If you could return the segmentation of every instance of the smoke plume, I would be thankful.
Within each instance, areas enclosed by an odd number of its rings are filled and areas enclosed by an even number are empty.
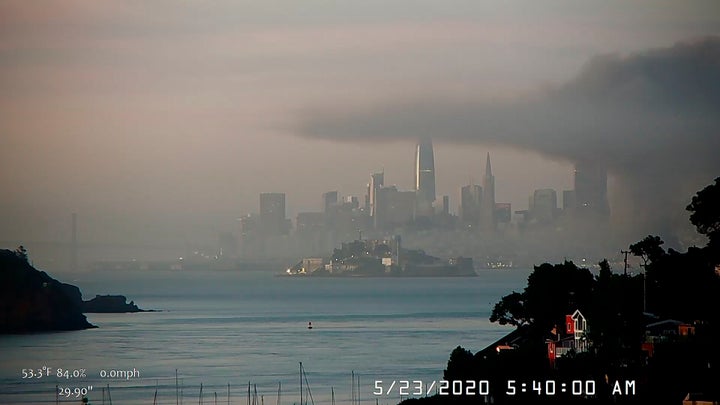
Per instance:
[[[429,137],[441,142],[476,144],[494,144],[535,151],[553,158],[572,161],[592,159],[607,166],[608,170],[620,183],[612,209],[617,213],[624,213],[645,231],[666,232],[681,218],[686,221],[687,215],[682,211],[693,193],[720,174],[720,37],[707,37],[692,41],[678,43],[671,47],[649,50],[629,55],[603,55],[592,58],[574,79],[560,86],[510,101],[492,101],[482,96],[482,89],[476,89],[479,96],[459,98],[443,94],[427,95],[346,112],[340,108],[314,112],[307,115],[299,130],[304,136],[353,141]]]

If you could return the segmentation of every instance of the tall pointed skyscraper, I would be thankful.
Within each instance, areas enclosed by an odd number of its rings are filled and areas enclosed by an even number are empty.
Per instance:
[[[417,146],[415,164],[415,188],[417,199],[417,215],[424,216],[430,216],[433,212],[433,204],[436,198],[435,182],[434,156],[432,142],[429,138],[420,141]]]
[[[484,231],[493,231],[496,229],[495,206],[495,180],[492,172],[489,151],[486,160],[486,164],[485,175],[483,181],[483,186],[481,210],[481,226]]]

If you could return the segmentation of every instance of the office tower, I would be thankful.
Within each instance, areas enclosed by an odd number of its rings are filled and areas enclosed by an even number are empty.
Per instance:
[[[296,231],[298,235],[307,236],[320,234],[324,231],[325,225],[325,217],[324,213],[316,212],[302,212],[297,214],[296,225]]]
[[[511,203],[495,203],[494,216],[496,224],[506,224],[510,223],[511,219]]]
[[[578,217],[586,219],[600,219],[609,217],[609,205],[607,197],[607,173],[604,166],[595,162],[588,160],[583,160],[576,163],[574,176],[575,194],[575,212]]]
[[[576,202],[575,190],[563,190],[563,200],[562,204],[563,214],[571,213],[575,208]]]
[[[259,216],[255,214],[249,214],[239,218],[240,226],[240,236],[239,238],[240,256],[246,258],[252,257],[262,253],[263,248],[262,237],[262,229]]]
[[[529,207],[530,215],[533,221],[543,224],[548,224],[553,222],[556,216],[557,208],[557,194],[555,190],[551,189],[540,189],[535,190],[531,198],[531,206]]]
[[[482,188],[478,185],[471,185],[473,184],[461,187],[461,199],[460,212],[461,220],[467,227],[476,228],[480,225],[480,212],[482,200]]]
[[[338,191],[330,191],[322,194],[323,199],[323,212],[326,214],[330,214],[338,202]]]
[[[368,189],[366,205],[367,211],[370,216],[373,217],[376,215],[377,191],[384,185],[384,172],[379,173],[375,173],[371,175],[370,183],[368,185]]]
[[[496,231],[495,202],[495,181],[491,167],[490,156],[488,152],[486,160],[486,164],[485,175],[483,181],[483,187],[481,209],[481,226],[484,231]]]
[[[359,207],[359,201],[358,197],[354,196],[345,196],[343,199],[343,203],[344,205],[348,205],[353,209],[358,209]]]
[[[449,215],[449,197],[448,195],[444,195],[442,201],[443,201],[442,206],[442,214],[446,216]]]
[[[358,231],[367,230],[373,227],[372,218],[369,217],[366,210],[361,210],[359,206],[359,201],[357,197],[353,196],[346,196],[338,206],[333,218],[333,222],[330,226],[334,234],[335,241],[347,240],[357,238]]]
[[[269,236],[282,235],[286,235],[288,231],[287,221],[285,215],[285,193],[260,193],[260,223],[265,235]]]
[[[432,205],[436,199],[435,184],[435,179],[434,156],[432,143],[430,139],[424,139],[419,142],[416,149],[415,170],[415,187],[417,202],[417,214],[421,216],[428,216],[432,215]]]
[[[416,193],[413,191],[400,191],[394,186],[379,188],[377,195],[377,201],[376,214],[374,217],[374,226],[378,229],[392,229],[406,225],[413,220],[416,201]]]

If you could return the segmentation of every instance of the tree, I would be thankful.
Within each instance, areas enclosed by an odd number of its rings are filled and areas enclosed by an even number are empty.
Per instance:
[[[523,293],[514,292],[504,297],[495,305],[489,321],[517,326],[530,325],[542,333],[549,331],[554,325],[561,325],[564,321],[564,316],[578,309],[586,309],[591,295],[593,280],[593,276],[587,269],[579,268],[572,262],[552,265],[547,263],[535,267],[533,272],[528,278],[528,283]]]
[[[639,257],[643,260],[643,267],[646,268],[648,264],[658,261],[665,253],[661,246],[665,243],[660,237],[649,235],[641,241],[631,245],[629,248],[632,254]]]
[[[16,256],[22,260],[26,262],[29,262],[28,255],[26,248],[22,245],[20,245],[15,251]]]
[[[452,352],[449,359],[447,367],[444,373],[444,379],[451,381],[464,379],[471,375],[473,368],[473,356],[472,352],[458,345]]]
[[[709,185],[695,195],[686,209],[691,212],[690,219],[691,223],[696,226],[698,232],[709,237],[708,250],[716,259],[720,258],[719,250],[720,252],[720,177],[718,177],[713,184]]]
[[[512,293],[502,298],[500,302],[496,303],[489,318],[491,322],[497,322],[501,325],[509,324],[518,327],[529,323],[529,320],[525,306],[524,294],[513,292]]]

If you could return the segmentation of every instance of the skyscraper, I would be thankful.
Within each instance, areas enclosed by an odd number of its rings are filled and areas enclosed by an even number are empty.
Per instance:
[[[483,181],[482,201],[481,208],[481,225],[483,230],[488,231],[495,231],[496,227],[495,208],[495,180],[492,172],[489,151],[486,160],[486,164],[485,175]]]
[[[461,219],[465,226],[476,230],[480,223],[482,197],[482,186],[470,184],[461,188],[461,198],[460,213]]]
[[[375,173],[371,175],[370,183],[368,184],[367,205],[366,209],[368,213],[371,217],[375,217],[377,209],[377,196],[378,190],[384,186],[384,171],[379,173]]]
[[[604,166],[590,160],[582,160],[576,163],[574,176],[575,196],[575,212],[578,217],[588,219],[600,219],[608,217],[610,212],[607,194],[607,173]]]
[[[323,211],[326,215],[331,213],[332,210],[337,206],[338,202],[338,191],[328,191],[330,192],[323,193],[322,197],[323,201]]]
[[[386,230],[404,226],[413,220],[416,201],[416,193],[413,191],[400,191],[394,186],[379,188],[377,195],[377,199],[376,214],[374,218],[374,226],[378,229],[384,229]]]
[[[265,234],[269,236],[287,234],[288,230],[287,222],[286,218],[285,195],[284,193],[260,193],[260,224]]]
[[[430,139],[423,139],[418,143],[416,151],[415,168],[415,188],[417,200],[417,214],[423,216],[429,216],[433,214],[432,205],[436,199],[435,182],[434,156],[432,142]]]
[[[557,192],[553,189],[539,189],[534,191],[534,192],[530,199],[531,203],[529,209],[531,218],[534,222],[542,224],[549,224],[553,222],[557,213]]]

